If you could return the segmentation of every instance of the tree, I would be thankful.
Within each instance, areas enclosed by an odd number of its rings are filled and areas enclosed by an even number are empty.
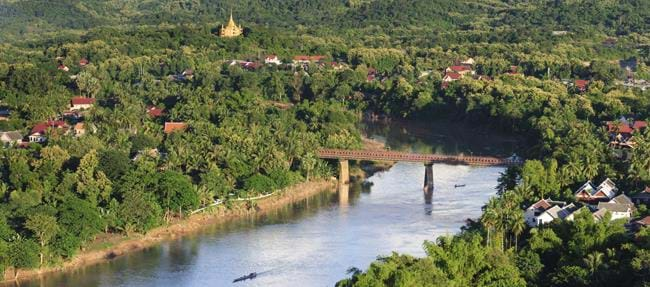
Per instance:
[[[59,230],[56,218],[54,216],[42,214],[35,214],[29,216],[25,224],[25,227],[34,233],[39,240],[41,249],[40,254],[40,264],[43,265],[44,261],[44,255],[46,252],[46,246]]]
[[[77,192],[83,195],[96,206],[98,204],[100,199],[106,201],[109,199],[112,188],[112,183],[102,171],[98,169],[99,163],[98,155],[96,150],[92,150],[81,158],[77,172],[76,172],[79,179],[77,186]]]
[[[119,226],[124,230],[127,235],[130,236],[132,232],[145,232],[159,225],[163,214],[162,209],[158,203],[157,203],[153,194],[147,193],[142,190],[132,190],[124,195],[124,198],[119,207],[117,219],[121,220]]]
[[[98,170],[103,173],[107,176],[109,180],[113,181],[117,180],[127,172],[131,167],[131,161],[126,153],[121,152],[116,150],[111,149],[103,151],[99,154],[99,161]]]
[[[79,73],[76,79],[77,86],[82,93],[87,97],[94,97],[101,88],[100,84],[98,79],[93,77],[89,72],[83,71]]]
[[[162,208],[169,212],[179,211],[179,214],[182,214],[182,211],[189,212],[198,207],[199,203],[198,195],[192,185],[192,184],[188,178],[182,174],[170,171],[166,171],[160,175],[158,186],[158,195]]]
[[[518,238],[521,233],[525,230],[526,226],[525,220],[522,212],[518,210],[514,212],[513,213],[513,217],[510,219],[512,220],[511,225],[511,229],[514,235],[515,239],[515,250],[517,249],[518,245]]]

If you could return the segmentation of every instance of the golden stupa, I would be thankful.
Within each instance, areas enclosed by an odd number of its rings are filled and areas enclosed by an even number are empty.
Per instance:
[[[235,37],[239,36],[243,33],[243,29],[241,26],[237,26],[234,20],[233,21],[232,11],[230,17],[230,18],[225,28],[222,24],[219,34],[220,37]]]

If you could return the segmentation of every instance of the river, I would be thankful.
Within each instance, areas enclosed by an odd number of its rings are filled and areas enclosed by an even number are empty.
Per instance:
[[[41,279],[21,282],[20,286],[291,286],[330,286],[346,276],[346,270],[350,267],[366,268],[377,256],[396,251],[423,257],[422,243],[426,240],[434,240],[438,236],[457,233],[467,218],[475,218],[480,215],[482,206],[495,192],[498,177],[504,168],[434,165],[435,190],[432,205],[425,205],[422,190],[424,165],[411,163],[398,163],[387,171],[377,173],[366,180],[372,184],[351,186],[347,200],[343,200],[334,192],[326,192],[263,216],[258,216],[214,226],[194,235],[163,243],[155,247],[123,256],[109,262],[87,267],[67,273],[48,275]],[[370,124],[365,129],[374,138],[386,141],[392,149],[432,152],[506,155],[514,149],[512,142],[479,130],[453,123],[423,126],[399,123],[387,125]],[[231,280],[251,272],[260,274],[254,280],[233,284]],[[467,184],[461,188],[455,188],[454,184]]]

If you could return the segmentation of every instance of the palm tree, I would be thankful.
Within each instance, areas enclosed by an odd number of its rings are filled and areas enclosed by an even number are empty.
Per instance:
[[[583,259],[586,266],[589,270],[590,274],[595,274],[597,270],[603,263],[603,253],[599,252],[594,252],[594,253],[587,255],[587,257]]]
[[[481,219],[481,222],[487,231],[487,246],[490,246],[490,230],[495,226],[497,219],[498,215],[497,214],[492,208],[488,208],[484,213]]]
[[[521,211],[517,210],[513,214],[511,225],[511,229],[514,235],[515,239],[515,251],[517,250],[518,244],[518,237],[524,230],[526,226],[523,214]]]

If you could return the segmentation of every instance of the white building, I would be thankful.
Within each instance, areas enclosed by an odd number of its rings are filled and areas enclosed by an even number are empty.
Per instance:
[[[588,202],[603,201],[608,201],[612,199],[616,194],[618,190],[614,182],[607,178],[599,186],[594,186],[591,181],[587,182],[576,191],[575,195],[577,200],[582,201]]]
[[[278,57],[276,56],[278,55],[270,55],[266,57],[264,61],[266,65],[267,64],[270,64],[281,65],[282,63]]]
[[[5,147],[12,146],[19,144],[22,142],[23,135],[18,131],[10,131],[6,132],[1,132],[0,135],[0,142],[2,142],[3,143]]]

